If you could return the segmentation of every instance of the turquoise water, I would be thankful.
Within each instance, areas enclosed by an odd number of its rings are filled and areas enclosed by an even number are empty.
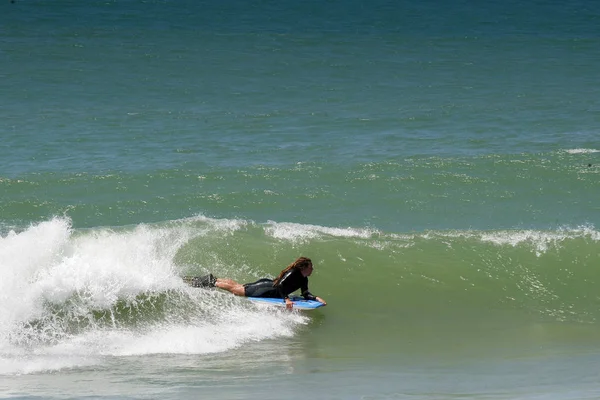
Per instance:
[[[70,1],[54,2],[19,0],[0,4],[0,94],[0,392],[10,398],[272,398],[565,399],[596,398],[600,390],[593,371],[599,360],[597,281],[600,206],[599,100],[594,89],[600,84],[599,7],[595,2],[505,2],[498,4],[423,2],[312,2]],[[223,292],[186,287],[179,277],[210,272],[244,282],[275,274],[299,255],[311,257],[316,265],[310,290],[329,302],[323,310],[290,313],[257,306]]]

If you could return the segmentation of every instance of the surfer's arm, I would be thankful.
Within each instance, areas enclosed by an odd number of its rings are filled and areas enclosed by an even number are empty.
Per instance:
[[[310,292],[308,288],[308,279],[306,278],[304,278],[304,280],[300,289],[301,289],[301,293],[304,299],[307,300],[317,300],[317,297],[315,296],[311,293]]]
[[[302,295],[306,300],[315,300],[320,302],[324,304],[322,305],[326,305],[326,302],[321,298],[317,296],[312,295],[308,290],[303,290]]]
[[[286,309],[291,310],[293,307],[293,303],[289,297],[289,293],[287,293],[281,285],[279,285],[274,287],[278,290],[280,297],[284,299],[286,305]]]
[[[291,289],[289,288],[294,286],[294,278],[292,275],[294,271],[292,270],[287,273],[280,279],[278,283],[274,285],[275,289],[278,291],[280,298],[283,298],[287,302],[289,298],[290,293],[296,289],[289,290]]]
[[[284,299],[286,306],[287,309],[292,309],[293,305],[293,303],[290,299],[289,297],[285,297]]]
[[[321,298],[317,296],[315,296],[311,293],[310,293],[308,289],[308,285],[305,286],[301,288],[302,292],[302,296],[307,300],[315,300],[320,302],[324,304],[322,305],[326,305],[326,302]]]
[[[316,296],[312,295],[308,290],[303,288],[302,291],[302,295],[305,300],[316,300]]]

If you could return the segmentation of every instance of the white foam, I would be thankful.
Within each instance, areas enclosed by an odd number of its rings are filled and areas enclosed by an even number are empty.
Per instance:
[[[343,228],[326,227],[315,225],[291,223],[286,222],[280,223],[269,221],[264,229],[266,234],[280,240],[286,240],[294,242],[301,242],[325,236],[344,238],[357,238],[366,239],[372,237],[378,231],[367,229]]]
[[[24,355],[23,357],[11,356],[4,357],[0,356],[0,375],[18,375],[35,373],[47,371],[54,371],[67,368],[88,366],[99,363],[97,359],[85,358],[64,354],[57,356],[56,354],[42,355],[37,355]]]
[[[499,245],[509,245],[514,247],[525,242],[532,244],[538,254],[544,253],[548,250],[549,246],[565,239],[566,235],[558,233],[529,230],[524,230],[520,231],[505,231],[490,233],[482,233],[480,239],[484,242],[490,242]]]
[[[0,239],[0,374],[15,375],[82,366],[99,363],[107,356],[123,356],[162,353],[188,353],[201,354],[219,352],[238,347],[247,342],[293,334],[295,325],[306,323],[306,317],[292,313],[276,315],[271,311],[258,309],[248,302],[224,293],[192,289],[183,284],[173,261],[178,250],[192,238],[214,232],[234,232],[246,224],[238,220],[214,220],[198,216],[191,220],[182,220],[154,226],[145,225],[116,229],[105,228],[81,231],[74,231],[68,218],[56,218],[30,227],[21,232],[12,231]],[[117,315],[125,306],[137,319],[135,324]],[[171,306],[153,314],[155,297]]]
[[[433,232],[423,235],[424,239],[435,238],[440,236],[451,237],[457,237],[474,238],[500,246],[512,246],[514,247],[528,243],[538,256],[542,255],[550,249],[560,246],[560,243],[568,239],[581,238],[587,238],[594,241],[600,241],[600,233],[591,226],[584,225],[576,228],[562,227],[555,231],[523,230],[510,230],[485,232],[477,231],[458,231],[437,233]]]
[[[7,236],[0,238],[0,340],[6,333],[6,329],[10,328],[14,323],[22,319],[35,318],[41,311],[37,296],[31,292],[31,282],[35,280],[35,276],[41,269],[55,264],[62,256],[71,233],[68,221],[59,219],[55,219],[32,227],[21,233],[9,232]]]
[[[207,225],[208,229],[209,227],[211,231],[219,231],[227,233],[233,233],[247,227],[249,223],[247,221],[239,219],[218,219],[207,217],[203,215],[198,215],[193,217],[190,217],[179,221],[194,222],[199,222]]]
[[[102,354],[116,356],[125,356],[155,354],[204,354],[221,352],[238,347],[245,343],[283,336],[291,336],[293,332],[289,318],[282,318],[278,315],[242,309],[224,311],[219,321],[207,323],[203,321],[197,321],[193,324],[183,325],[178,324],[174,325],[169,324],[159,325],[142,334],[130,332],[116,331],[109,334],[104,333],[91,341],[100,345],[104,349]],[[290,318],[296,318],[296,322],[301,322],[302,316],[295,314],[289,314]]]
[[[568,149],[564,151],[570,154],[584,154],[595,153],[600,152],[600,150],[596,149],[576,148],[578,149]]]
[[[481,233],[481,240],[501,245],[507,245],[516,246],[522,243],[527,242],[535,244],[538,250],[542,252],[546,251],[549,245],[558,243],[567,239],[579,237],[587,237],[595,241],[600,240],[600,233],[591,227],[586,226],[575,228],[562,228],[556,231],[517,230],[513,231],[502,231],[491,233]]]

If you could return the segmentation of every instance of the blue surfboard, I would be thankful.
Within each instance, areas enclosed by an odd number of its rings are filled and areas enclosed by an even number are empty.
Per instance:
[[[293,304],[293,309],[310,310],[318,308],[323,306],[324,304],[318,301],[314,300],[306,300],[301,297],[289,297]],[[276,298],[269,298],[249,297],[245,297],[249,300],[256,303],[260,303],[265,304],[282,307],[286,306],[284,299]]]

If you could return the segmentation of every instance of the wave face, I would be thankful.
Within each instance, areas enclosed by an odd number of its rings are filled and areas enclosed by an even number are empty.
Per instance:
[[[600,279],[597,248],[600,233],[590,226],[550,231],[516,230],[492,231],[428,231],[417,233],[391,233],[365,228],[344,228],[276,222],[260,223],[237,219],[215,219],[199,216],[193,218],[115,228],[74,229],[67,218],[55,218],[0,237],[0,289],[3,296],[0,308],[0,373],[9,375],[101,363],[105,357],[152,354],[209,354],[234,349],[246,343],[281,337],[293,337],[301,327],[331,315],[326,328],[342,350],[360,336],[381,337],[376,328],[384,320],[389,341],[398,335],[415,335],[408,329],[428,324],[450,333],[457,320],[468,328],[484,323],[496,327],[525,323],[596,324],[599,317],[596,282]],[[244,282],[275,274],[298,255],[312,256],[316,268],[311,280],[311,291],[329,301],[329,308],[311,313],[289,313],[258,306],[219,290],[192,289],[181,282],[181,275],[210,273]],[[358,319],[364,327],[353,326]]]

